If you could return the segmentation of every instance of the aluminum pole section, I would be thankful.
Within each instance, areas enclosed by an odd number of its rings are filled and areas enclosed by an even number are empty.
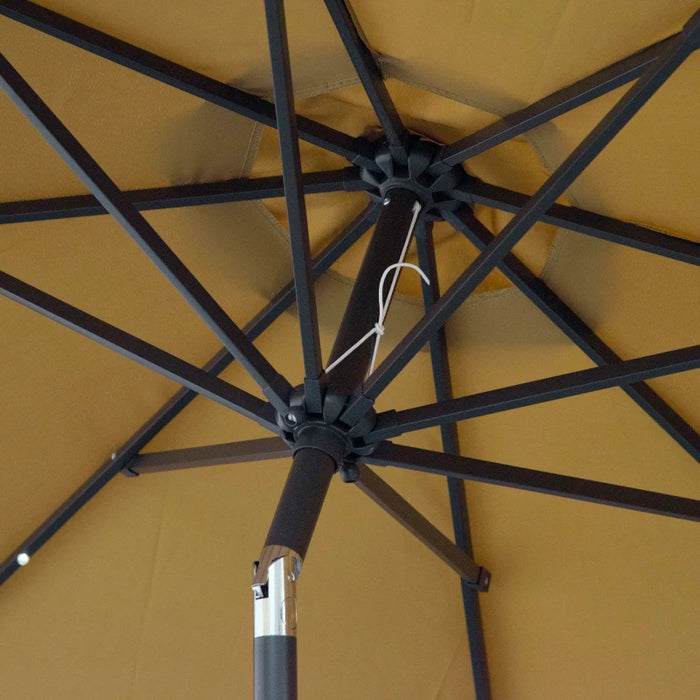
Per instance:
[[[296,578],[300,571],[300,561],[292,551],[275,560],[268,568],[265,588],[255,592],[254,610],[255,618],[254,663],[254,700],[297,700],[297,649],[296,628],[297,618],[296,595]]]

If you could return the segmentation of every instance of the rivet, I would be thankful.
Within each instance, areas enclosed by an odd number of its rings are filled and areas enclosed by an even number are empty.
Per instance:
[[[390,199],[389,197],[385,197],[383,201],[383,205],[385,206],[389,204],[391,200]]]
[[[286,414],[285,419],[288,423],[292,425],[296,425],[298,422],[297,416],[292,412],[288,412],[290,413]]]

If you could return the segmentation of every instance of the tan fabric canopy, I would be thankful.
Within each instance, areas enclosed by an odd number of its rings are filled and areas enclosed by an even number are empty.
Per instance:
[[[289,467],[287,459],[114,479],[1,588],[0,695],[9,698],[244,698],[252,695],[252,620],[250,578]],[[692,522],[467,481],[475,559],[494,574],[490,592],[480,595],[493,698],[700,698],[700,529]],[[352,8],[388,79],[388,89],[408,129],[447,144],[680,30],[696,8],[693,1],[417,2],[352,0]],[[304,698],[467,699],[474,696],[458,577],[358,491],[334,479],[299,581],[299,695]],[[177,390],[176,384],[6,299],[0,297],[0,556],[11,552]],[[0,50],[123,190],[280,174],[276,131],[0,16]],[[0,229],[0,269],[199,366],[215,353],[220,343],[110,216],[4,224]],[[699,464],[618,387],[465,421],[458,425],[463,455],[699,499]],[[539,222],[514,251],[624,360],[698,343],[699,274],[693,266]],[[699,242],[700,56],[696,51],[570,187],[562,202]],[[44,6],[228,84],[270,99],[272,88],[262,3],[45,0]],[[247,323],[292,276],[284,199],[147,211],[148,220],[239,325]],[[501,272],[493,272],[447,324],[454,392],[459,396],[595,366]],[[286,10],[298,113],[357,137],[380,126],[322,2],[287,1]],[[468,174],[531,195],[623,94],[623,87],[464,163]],[[0,201],[84,194],[85,188],[4,94],[0,93]],[[149,452],[266,436],[261,426],[199,397],[146,448]],[[328,355],[364,251],[366,236],[316,283],[324,358]],[[312,251],[325,246],[368,202],[363,191],[307,195]],[[448,535],[452,533],[444,478],[386,468],[380,474]],[[304,378],[295,310],[280,317],[255,344],[294,386]],[[434,402],[429,354],[421,351],[377,401],[378,411]],[[423,314],[418,275],[403,273],[379,351],[383,358]],[[650,380],[649,385],[696,430],[700,424],[700,370]],[[441,287],[447,287],[479,252],[443,221],[434,228]],[[348,161],[302,142],[304,172],[346,167]],[[435,427],[397,438],[402,443],[441,451],[439,432]],[[496,233],[511,215],[477,204],[475,214]],[[261,397],[253,382],[235,362],[222,377]]]

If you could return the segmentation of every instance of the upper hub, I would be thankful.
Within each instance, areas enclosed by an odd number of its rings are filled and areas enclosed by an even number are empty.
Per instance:
[[[454,209],[459,203],[455,201],[452,191],[467,177],[461,165],[436,167],[436,157],[442,145],[416,135],[409,135],[405,149],[392,149],[386,141],[382,140],[376,144],[373,156],[375,163],[374,167],[361,168],[360,173],[361,179],[370,186],[368,193],[371,198],[382,200],[390,189],[400,187],[415,192],[421,201],[424,213],[430,216],[439,216],[439,210],[445,208]]]

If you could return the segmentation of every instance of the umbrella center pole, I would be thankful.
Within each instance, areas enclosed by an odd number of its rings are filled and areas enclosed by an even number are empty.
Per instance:
[[[294,448],[293,462],[259,560],[254,566],[253,583],[255,634],[254,646],[255,700],[295,700],[297,696],[297,610],[296,583],[333,474],[340,470],[344,480],[353,480],[358,456],[370,449],[360,438],[374,427],[376,415],[370,408],[350,426],[338,420],[349,397],[361,386],[371,362],[373,344],[365,343],[326,373],[326,388],[320,413],[313,412],[307,404],[302,387],[295,389],[290,396],[289,408],[277,417],[284,439]],[[381,212],[346,309],[329,361],[329,365],[372,328],[377,320],[379,286],[385,270],[404,258],[419,213],[425,205],[417,190],[395,184],[384,191]]]

